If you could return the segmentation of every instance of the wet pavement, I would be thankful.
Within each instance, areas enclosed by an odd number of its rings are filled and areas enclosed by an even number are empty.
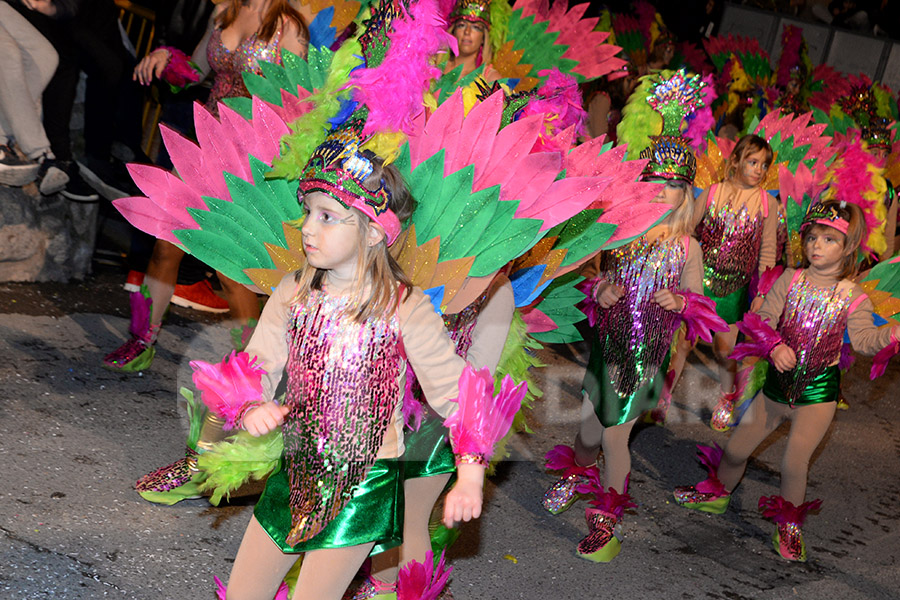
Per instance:
[[[839,413],[812,463],[808,498],[823,498],[822,513],[810,516],[804,529],[810,556],[808,564],[788,564],[774,553],[769,539],[773,526],[755,508],[759,496],[777,493],[779,465],[786,438],[782,429],[757,451],[726,515],[716,516],[685,510],[671,502],[671,488],[705,476],[694,459],[696,442],[724,442],[727,436],[706,427],[717,389],[708,350],[702,348],[692,354],[666,427],[637,427],[632,438],[632,494],[638,506],[625,517],[622,553],[610,564],[592,564],[574,556],[575,545],[586,532],[583,502],[555,518],[540,507],[541,494],[556,479],[542,470],[542,455],[556,444],[571,442],[575,432],[586,349],[567,345],[541,352],[547,365],[537,377],[545,393],[532,416],[533,434],[514,439],[512,457],[488,484],[486,510],[480,521],[463,526],[462,538],[451,550],[453,592],[458,600],[574,598],[722,599],[801,598],[854,600],[900,598],[900,363],[894,362],[880,381],[868,382],[869,359],[859,358],[844,382],[851,410]],[[177,389],[190,385],[189,359],[216,360],[229,350],[228,321],[180,309],[173,312],[160,337],[153,367],[138,375],[115,374],[99,368],[102,356],[126,339],[126,297],[116,284],[75,287],[0,284],[0,498],[0,599],[44,599],[120,598],[137,599],[213,598],[212,575],[226,576],[251,513],[252,500],[217,508],[200,499],[165,508],[145,502],[130,487],[138,476],[177,458],[183,451],[187,422]]]

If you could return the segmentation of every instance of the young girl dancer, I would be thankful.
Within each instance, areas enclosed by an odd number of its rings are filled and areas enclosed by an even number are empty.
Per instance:
[[[399,404],[404,392],[402,361],[407,357],[430,405],[443,417],[455,412],[453,398],[460,397],[450,436],[456,453],[458,481],[445,502],[444,520],[447,524],[479,517],[485,460],[484,445],[471,446],[467,440],[478,439],[483,430],[472,424],[473,385],[465,362],[458,357],[429,298],[412,287],[387,250],[400,232],[400,223],[412,213],[412,200],[399,174],[368,152],[358,153],[353,124],[333,134],[312,156],[299,186],[306,215],[301,231],[308,265],[282,281],[266,306],[246,352],[222,366],[196,365],[203,375],[194,379],[205,395],[216,385],[204,385],[210,371],[238,369],[243,374],[229,378],[229,384],[261,372],[247,358],[254,355],[263,371],[257,394],[237,395],[232,402],[204,401],[233,424],[256,436],[282,426],[285,447],[282,469],[269,477],[237,555],[227,591],[228,599],[271,598],[300,553],[305,553],[293,599],[339,599],[375,544],[389,547],[399,541],[400,456],[404,450]],[[286,400],[282,406],[272,400],[283,369],[288,373]]]
[[[866,233],[864,216],[858,205],[829,201],[813,206],[803,222],[802,241],[805,258],[803,269],[787,269],[767,294],[758,315],[748,313],[740,329],[754,338],[755,342],[738,344],[735,357],[757,354],[768,358],[770,364],[762,392],[754,399],[723,450],[700,446],[701,459],[711,474],[708,479],[694,486],[675,488],[674,497],[682,506],[716,514],[723,513],[744,473],[750,455],[785,419],[792,422],[782,463],[781,496],[760,497],[759,507],[778,524],[772,540],[776,551],[786,560],[806,561],[806,551],[800,528],[808,511],[820,508],[821,500],[805,502],[809,460],[826,433],[834,415],[840,387],[839,359],[844,330],[848,330],[854,349],[872,355],[900,338],[900,327],[877,328],[873,324],[872,303],[852,279],[857,265],[857,249]]]
[[[777,201],[762,188],[773,154],[769,144],[762,138],[755,135],[745,135],[737,143],[729,158],[725,180],[704,191],[697,199],[694,214],[695,231],[703,253],[704,293],[716,302],[716,313],[730,325],[729,331],[715,334],[712,347],[719,364],[721,396],[714,410],[710,426],[717,431],[728,430],[737,393],[735,386],[737,362],[729,358],[737,338],[737,323],[748,309],[748,292],[750,281],[756,271],[760,273],[775,265],[777,240]],[[750,310],[758,308],[761,300],[755,300]]]
[[[657,136],[639,156],[650,159],[642,174],[643,179],[665,181],[656,199],[673,207],[666,219],[632,243],[600,256],[600,274],[592,280],[591,294],[600,309],[592,338],[591,354],[583,384],[582,420],[573,448],[558,446],[548,453],[548,467],[565,473],[545,494],[543,504],[554,515],[568,508],[578,493],[594,493],[596,498],[586,513],[590,533],[578,544],[578,556],[597,562],[609,562],[619,553],[621,538],[615,529],[627,507],[632,505],[626,492],[631,464],[628,440],[636,419],[657,403],[667,368],[672,337],[684,318],[691,326],[695,316],[706,315],[720,330],[726,327],[713,313],[712,303],[702,296],[702,264],[699,244],[690,235],[692,219],[691,185],[696,171],[696,159],[687,139],[680,136],[681,118],[677,119],[673,135]],[[662,95],[682,84],[684,97],[699,99],[700,77],[686,78],[681,71],[652,90]],[[604,458],[603,488],[595,462],[602,446]]]

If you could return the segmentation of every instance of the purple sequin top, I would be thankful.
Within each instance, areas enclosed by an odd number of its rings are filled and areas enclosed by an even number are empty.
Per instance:
[[[355,487],[364,480],[378,453],[399,398],[400,348],[400,332],[397,318],[371,318],[360,324],[344,313],[350,301],[345,297],[334,297],[315,289],[304,303],[293,308],[287,333],[289,352],[286,371],[288,377],[286,403],[290,409],[283,426],[285,462],[291,491],[289,501],[292,517],[292,529],[285,542],[293,546],[316,535],[338,514],[352,496]]]
[[[722,298],[729,295],[749,284],[751,278],[758,265],[763,233],[764,217],[762,209],[752,216],[746,204],[736,207],[730,202],[724,202],[720,208],[716,208],[717,200],[713,197],[709,203],[706,213],[697,228],[697,238],[703,251],[704,284],[714,296]],[[721,190],[721,186],[717,186],[717,191]]]
[[[255,33],[244,40],[233,50],[228,50],[221,41],[221,29],[216,28],[210,37],[207,48],[207,59],[215,74],[213,85],[205,107],[218,117],[218,102],[224,98],[235,97],[247,97],[251,96],[243,81],[243,71],[250,71],[260,74],[259,61],[271,62],[281,64],[280,43],[283,29],[279,27],[269,42],[260,40]]]
[[[856,299],[838,284],[827,288],[821,288],[812,284],[803,272],[792,282],[785,299],[785,304],[779,323],[778,330],[784,343],[794,350],[797,361],[796,368],[782,373],[775,371],[776,379],[791,404],[798,400],[808,385],[839,357],[852,302]]]
[[[603,259],[603,270],[608,282],[624,288],[625,293],[611,308],[599,311],[597,327],[609,377],[614,388],[621,397],[628,397],[655,377],[669,350],[674,334],[681,322],[679,314],[660,307],[653,299],[654,292],[663,289],[677,290],[687,257],[684,240],[676,238],[658,239],[651,242],[643,237],[634,242],[606,253]]]

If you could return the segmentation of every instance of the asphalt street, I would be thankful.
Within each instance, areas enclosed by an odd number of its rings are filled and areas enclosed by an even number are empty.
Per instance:
[[[486,510],[479,522],[463,525],[461,539],[451,550],[452,590],[458,600],[580,598],[680,599],[890,599],[900,597],[900,363],[895,361],[879,381],[868,382],[869,359],[860,358],[844,380],[850,411],[839,412],[810,469],[809,497],[823,499],[821,514],[810,516],[804,529],[810,556],[808,564],[786,563],[773,552],[770,539],[773,526],[757,512],[758,496],[778,493],[778,471],[785,440],[783,429],[757,450],[727,514],[714,516],[681,509],[670,500],[672,487],[701,480],[705,474],[694,460],[695,443],[725,442],[726,436],[706,427],[717,389],[709,350],[701,348],[691,356],[666,428],[648,426],[635,429],[631,444],[633,456],[632,494],[638,506],[625,517],[622,553],[610,564],[593,564],[575,557],[574,548],[586,531],[583,502],[557,517],[542,510],[539,498],[555,478],[542,469],[542,455],[558,443],[570,443],[575,433],[586,354],[582,345],[547,348],[540,356],[548,365],[537,375],[544,394],[532,417],[533,434],[515,438],[512,457],[486,486]],[[252,499],[217,508],[200,499],[168,507],[146,503],[131,489],[135,478],[178,457],[183,452],[186,423],[178,389],[190,384],[189,359],[217,360],[230,349],[225,324],[178,319],[163,328],[154,365],[142,374],[115,374],[100,368],[101,357],[125,339],[128,321],[121,316],[73,310],[46,314],[20,314],[6,301],[0,319],[0,532],[0,599],[155,599],[214,598],[212,576],[226,577],[251,512]]]

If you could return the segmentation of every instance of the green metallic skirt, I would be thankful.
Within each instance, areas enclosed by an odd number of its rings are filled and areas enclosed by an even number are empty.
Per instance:
[[[815,378],[803,391],[800,398],[793,403],[794,406],[802,406],[830,402],[835,402],[839,399],[841,378],[839,366],[835,365],[826,368],[824,372]],[[766,397],[776,402],[784,404],[790,404],[777,380],[775,368],[770,365],[762,391]]]
[[[749,291],[749,286],[745,286],[728,295],[723,297],[719,297],[712,294],[708,287],[704,283],[704,295],[714,301],[716,305],[716,314],[730,325],[737,323],[749,309],[748,297]]]
[[[608,427],[623,424],[637,418],[643,413],[656,407],[661,394],[670,358],[670,353],[666,354],[662,364],[654,377],[629,396],[622,396],[615,390],[609,377],[603,351],[595,340],[591,352],[582,388],[588,395],[594,407],[595,413],[603,426]]]
[[[375,542],[374,554],[399,545],[402,540],[403,512],[403,495],[400,460],[395,459],[376,461],[361,484],[356,489],[352,498],[329,524],[314,537],[293,547],[286,545],[285,540],[291,528],[291,514],[289,508],[290,487],[286,471],[282,468],[270,475],[264,491],[254,509],[254,515],[276,545],[285,553],[298,553],[319,549],[346,547]]]
[[[452,473],[456,471],[454,455],[449,440],[447,428],[443,426],[443,419],[434,415],[426,415],[418,431],[405,431],[405,451],[401,459],[403,480]]]

